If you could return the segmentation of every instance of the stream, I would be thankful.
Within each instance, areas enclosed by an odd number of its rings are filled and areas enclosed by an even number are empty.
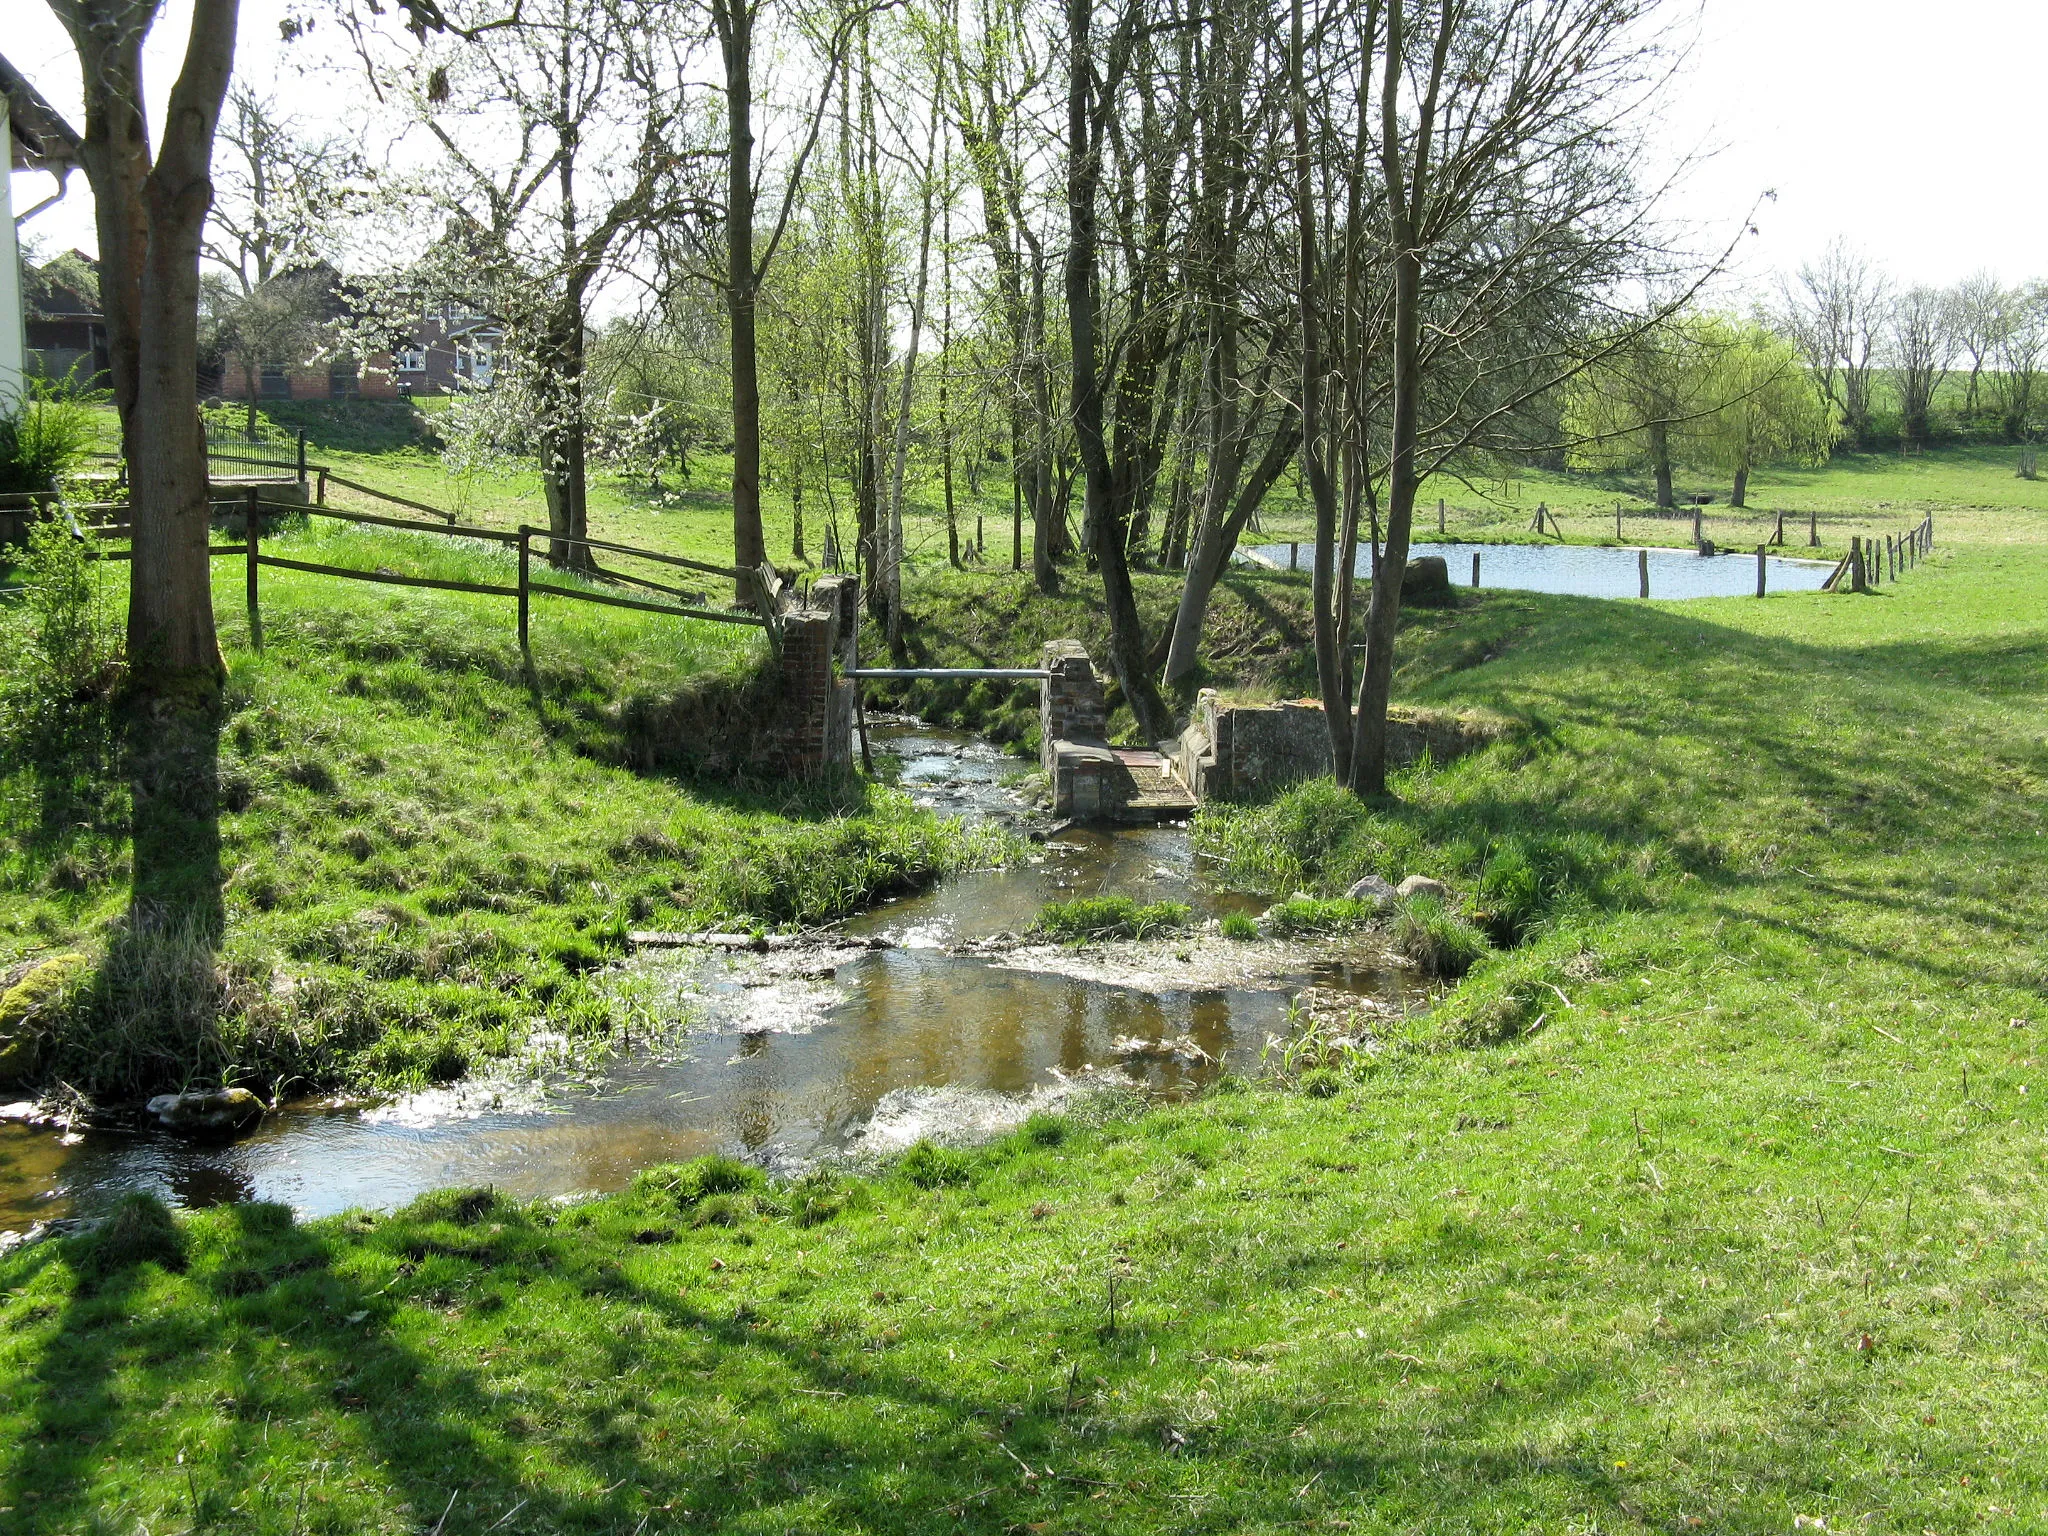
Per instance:
[[[1165,1097],[1189,1093],[1222,1070],[1255,1070],[1266,1037],[1295,1027],[1294,1003],[1365,1015],[1405,1013],[1425,995],[1415,976],[1385,961],[1373,939],[1230,942],[1213,932],[1076,950],[1014,943],[1046,901],[1100,893],[1189,903],[1200,920],[1264,907],[1264,901],[1220,888],[1191,853],[1184,827],[1056,828],[1017,866],[961,874],[857,916],[820,942],[767,953],[645,949],[624,963],[621,978],[659,1025],[648,1040],[594,1063],[490,1072],[447,1088],[383,1101],[309,1101],[281,1107],[241,1140],[200,1143],[157,1131],[0,1124],[0,1232],[56,1217],[97,1215],[130,1190],[148,1189],[183,1207],[249,1199],[285,1202],[305,1217],[400,1205],[436,1187],[488,1184],[525,1199],[618,1189],[643,1167],[723,1150],[786,1171],[827,1156],[897,1151],[921,1136],[962,1139],[995,1133],[1091,1084],[1116,1083]],[[974,737],[909,723],[874,727],[875,749],[899,758],[901,786],[939,814],[1034,821],[1022,795],[1002,783],[1022,766]]]

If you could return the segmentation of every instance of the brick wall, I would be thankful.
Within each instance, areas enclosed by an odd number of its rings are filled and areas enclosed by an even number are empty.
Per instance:
[[[851,576],[827,577],[814,584],[807,604],[784,614],[781,652],[777,667],[777,690],[763,727],[763,753],[768,766],[791,777],[810,778],[850,766],[854,683],[839,675],[852,658],[858,612],[858,582]]]
[[[1103,687],[1084,648],[1075,640],[1050,641],[1043,649],[1043,664],[1051,675],[1043,682],[1041,696],[1041,762],[1048,774],[1052,773],[1056,742],[1105,743],[1107,731],[1107,710]]]

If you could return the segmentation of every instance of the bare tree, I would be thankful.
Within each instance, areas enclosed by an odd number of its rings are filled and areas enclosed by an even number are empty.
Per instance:
[[[1900,436],[1905,443],[1918,446],[1930,437],[1932,405],[1953,361],[1956,346],[1953,311],[1949,295],[1930,287],[1917,285],[1898,294],[1891,303],[1888,322],[1890,371],[1901,409]]]
[[[2006,310],[2004,289],[1993,273],[1981,270],[1951,287],[1946,296],[1953,340],[1958,351],[1970,360],[1963,411],[1966,418],[1974,418],[1978,411],[1980,378],[1985,364],[1995,355]]]
[[[1819,262],[1803,265],[1792,280],[1780,282],[1780,323],[1800,347],[1822,391],[1834,407],[1848,436],[1859,443],[1868,439],[1872,404],[1870,387],[1878,367],[1889,314],[1891,288],[1885,275],[1843,239],[1831,242]]]
[[[2048,354],[2048,283],[2037,280],[2003,293],[1997,325],[1996,370],[1991,377],[1991,392],[2007,439],[2017,442],[2033,442],[2035,435],[2033,424],[2039,382]]]

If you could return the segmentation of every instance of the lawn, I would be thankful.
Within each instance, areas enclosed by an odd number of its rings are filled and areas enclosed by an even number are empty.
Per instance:
[[[599,1036],[616,1023],[594,972],[623,951],[627,929],[814,925],[1004,847],[918,812],[900,792],[859,780],[799,787],[750,777],[716,755],[717,722],[747,711],[767,652],[758,630],[537,599],[530,674],[516,644],[510,600],[357,584],[279,569],[262,575],[263,651],[251,650],[238,558],[215,561],[215,600],[230,677],[218,719],[186,740],[104,708],[61,701],[40,712],[11,692],[0,716],[0,962],[83,951],[99,970],[43,1052],[37,1079],[106,1097],[229,1080],[275,1093],[444,1081],[520,1046],[534,1027]],[[511,556],[492,546],[315,523],[265,539],[269,552],[321,564],[502,584],[514,579]],[[131,772],[168,752],[191,801],[133,845]],[[182,916],[157,931],[129,920],[133,895]],[[119,621],[122,567],[100,566],[109,620]],[[25,620],[17,609],[0,639],[18,646]]]
[[[2032,1532],[2048,1524],[2043,1032],[2048,1026],[2048,519],[2030,503],[1937,513],[1937,557],[1878,595],[1620,604],[1491,592],[1411,629],[1400,697],[1501,711],[1528,729],[1460,764],[1403,775],[1391,802],[1360,806],[1320,789],[1205,813],[1195,835],[1248,881],[1325,896],[1361,872],[1438,874],[1499,947],[1435,1008],[1329,1078],[1242,1084],[1148,1114],[1096,1103],[969,1152],[919,1147],[897,1168],[772,1185],[728,1163],[651,1171],[621,1195],[523,1208],[483,1192],[302,1225],[274,1207],[219,1208],[167,1225],[144,1209],[109,1231],[0,1258],[0,1507],[24,1531],[1018,1531]]]

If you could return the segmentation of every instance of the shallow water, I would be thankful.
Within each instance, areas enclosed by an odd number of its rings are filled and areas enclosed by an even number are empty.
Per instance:
[[[1480,556],[1480,587],[1607,598],[1638,598],[1640,590],[1636,547],[1435,543],[1413,544],[1410,559],[1435,556],[1446,559],[1453,584],[1470,587],[1473,555]],[[1650,598],[1677,599],[1723,596],[1755,596],[1756,565],[1754,552],[1701,557],[1685,550],[1649,549]],[[1834,568],[1833,563],[1766,556],[1766,590],[1771,593],[1818,590]],[[1256,553],[1284,568],[1290,557],[1289,545],[1262,545]],[[1299,552],[1300,568],[1313,569],[1313,546],[1304,545]],[[1360,550],[1357,575],[1370,575],[1370,550]]]
[[[229,1144],[197,1144],[154,1132],[89,1131],[71,1140],[49,1130],[0,1124],[0,1230],[67,1213],[89,1215],[140,1187],[187,1206],[242,1199],[282,1200],[308,1215],[401,1204],[434,1187],[488,1183],[525,1198],[618,1188],[647,1165],[724,1150],[786,1168],[835,1151],[891,1150],[925,1134],[969,1135],[997,1130],[1080,1085],[1112,1079],[1164,1094],[1185,1093],[1225,1067],[1253,1067],[1267,1034],[1288,1028],[1288,1003],[1307,985],[1395,1011],[1418,995],[1413,978],[1373,957],[1314,951],[1275,963],[1275,946],[1209,947],[1206,964],[1179,986],[1180,955],[1171,944],[1119,985],[1114,953],[1080,977],[1036,968],[1030,954],[962,955],[944,947],[1023,930],[1046,900],[1106,892],[1190,902],[1203,917],[1260,906],[1205,879],[1181,828],[1070,829],[1034,849],[1032,861],[1009,870],[963,874],[846,923],[848,940],[888,937],[895,945],[729,955],[693,950],[642,953],[625,966],[672,1028],[658,1042],[584,1071],[480,1081],[384,1104],[295,1105],[270,1116],[254,1134]],[[875,746],[900,756],[903,786],[942,814],[1024,816],[1022,799],[1000,783],[1022,765],[968,736],[917,727],[878,727]]]

